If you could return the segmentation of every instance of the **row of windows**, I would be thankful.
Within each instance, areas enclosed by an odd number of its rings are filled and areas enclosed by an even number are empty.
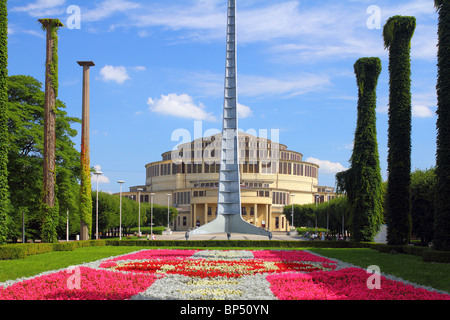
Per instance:
[[[302,156],[300,154],[289,152],[281,152],[280,155],[280,159],[285,160],[298,161],[302,161]]]
[[[298,161],[302,161],[302,156],[297,153],[284,151],[280,152],[279,145],[275,144],[273,145],[265,143],[249,142],[240,142],[240,157],[244,157],[254,159],[258,157],[261,159],[266,159],[271,158],[285,160]],[[203,144],[198,143],[194,144],[191,144],[191,148],[187,147],[181,147],[180,149],[165,153],[162,157],[164,161],[175,159],[185,159],[190,157],[192,159],[196,158],[198,159],[202,158],[209,159],[217,159],[220,154],[220,142],[203,142]]]
[[[189,204],[191,203],[191,194],[188,190],[188,192],[174,192],[173,195],[173,203],[178,205]]]
[[[179,215],[178,217],[178,225],[181,225],[186,226],[187,224],[187,217],[185,216],[182,217],[182,222],[181,223],[181,218]],[[275,228],[279,228],[280,226],[280,218],[276,216],[275,221]],[[284,227],[285,220],[284,217],[281,217],[281,225],[282,223],[281,228],[285,228]],[[208,207],[208,215],[211,216],[212,214],[212,208],[210,207]],[[250,215],[254,215],[254,209],[252,206],[250,209]],[[246,215],[246,210],[244,206],[242,209],[242,214],[245,215]],[[217,215],[217,210],[216,213]]]
[[[272,202],[273,204],[277,204],[286,205],[287,203],[287,194],[284,192],[272,192]]]
[[[201,164],[183,164],[168,163],[164,164],[158,164],[147,167],[147,177],[153,177],[178,174],[205,173],[220,173],[220,164],[214,164],[210,165],[205,163],[204,166]],[[261,174],[279,174],[303,176],[318,178],[318,172],[317,167],[309,165],[296,163],[286,162],[278,162],[265,161],[261,161]],[[259,162],[254,163],[246,162],[240,165],[240,166],[243,173],[260,173],[260,167]]]

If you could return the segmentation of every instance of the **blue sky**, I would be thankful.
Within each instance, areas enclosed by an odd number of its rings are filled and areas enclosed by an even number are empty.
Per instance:
[[[45,35],[36,20],[40,18],[59,18],[67,27],[59,30],[59,98],[66,103],[69,115],[81,118],[82,69],[75,61],[92,60],[97,65],[91,68],[91,92],[90,129],[91,165],[100,167],[104,174],[98,187],[104,191],[119,192],[118,180],[125,180],[124,188],[145,183],[145,164],[161,160],[161,154],[174,148],[180,141],[171,136],[180,129],[194,137],[194,127],[201,125],[202,132],[221,129],[225,56],[226,0],[125,0],[83,1],[69,0],[9,0],[9,74],[31,75],[44,83]],[[436,134],[437,14],[432,0],[341,0],[237,0],[238,81],[238,100],[240,104],[239,126],[243,131],[266,130],[279,130],[279,141],[304,155],[303,159],[320,164],[319,184],[334,186],[334,173],[348,167],[356,123],[357,88],[352,66],[360,57],[380,57],[383,67],[377,91],[377,129],[382,176],[386,180],[389,81],[388,54],[383,45],[382,28],[387,19],[394,15],[411,15],[417,18],[417,27],[412,42],[412,102],[413,106],[412,149],[412,169],[425,169],[435,165]],[[79,149],[81,136],[76,136],[75,141]],[[75,125],[76,130],[81,131],[81,125]]]

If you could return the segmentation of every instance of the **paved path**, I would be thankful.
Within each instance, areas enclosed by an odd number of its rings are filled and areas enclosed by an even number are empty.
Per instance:
[[[195,235],[190,236],[189,240],[227,240],[227,233],[219,233],[217,234]],[[297,236],[291,236],[284,232],[272,232],[272,240],[304,241],[308,239],[303,237]],[[266,236],[248,234],[244,234],[232,233],[230,240],[268,240],[270,239]],[[170,235],[155,235],[156,240],[185,240],[185,231],[175,231]]]

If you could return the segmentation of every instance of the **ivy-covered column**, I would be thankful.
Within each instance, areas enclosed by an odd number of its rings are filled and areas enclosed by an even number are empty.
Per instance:
[[[90,103],[89,100],[90,86],[89,67],[96,65],[91,61],[78,61],[78,64],[83,67],[83,78],[82,101],[82,127],[81,150],[80,159],[81,157],[81,177],[80,200],[80,235],[81,240],[88,240],[92,231],[92,210],[91,183],[90,160],[89,137],[89,118],[90,120],[89,112]]]
[[[0,0],[0,244],[6,243],[8,230],[7,224],[9,196],[8,187],[8,173],[7,169],[8,159],[8,138],[7,123],[8,119],[7,112],[8,93],[7,84],[8,73],[7,66],[8,62],[7,45],[8,26],[7,13],[7,0]]]
[[[389,97],[388,160],[388,178],[386,214],[387,230],[387,244],[406,244],[410,242],[411,226],[411,128],[412,109],[411,104],[411,63],[410,59],[411,41],[416,25],[416,17],[398,16],[392,16],[386,23],[383,30],[384,45],[389,51],[389,65],[390,79],[389,84],[390,88]]]
[[[351,161],[351,166],[352,184],[348,186],[351,190],[349,199],[351,207],[351,218],[350,216],[352,235],[355,241],[372,241],[383,221],[383,206],[382,183],[378,149],[376,123],[376,89],[379,76],[381,72],[381,60],[378,58],[360,58],[354,65],[354,71],[356,75],[358,88],[357,123],[355,133],[354,146]]]
[[[44,115],[44,129],[43,184],[42,207],[42,242],[57,242],[57,236],[56,229],[58,210],[55,199],[56,165],[55,160],[56,138],[55,134],[56,100],[58,93],[58,57],[57,53],[58,43],[57,29],[64,26],[58,19],[39,19],[43,30],[46,30],[46,65]]]
[[[438,35],[438,68],[437,91],[438,102],[437,115],[437,136],[436,169],[437,185],[436,194],[436,208],[434,226],[434,245],[436,249],[450,251],[450,202],[448,196],[450,192],[450,0],[435,0],[435,5],[439,12]]]

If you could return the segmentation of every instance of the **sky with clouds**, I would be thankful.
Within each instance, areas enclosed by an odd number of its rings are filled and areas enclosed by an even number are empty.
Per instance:
[[[67,26],[59,31],[59,98],[66,103],[69,115],[81,118],[82,69],[75,61],[92,60],[96,65],[91,70],[91,92],[90,129],[91,164],[104,173],[98,187],[104,191],[119,192],[118,180],[125,180],[124,188],[145,183],[145,164],[161,160],[161,154],[172,149],[181,142],[174,133],[180,130],[193,136],[221,130],[225,60],[226,0],[103,0],[97,1],[77,0],[8,0],[9,26],[9,75],[29,74],[44,83],[45,35],[36,20],[40,18],[58,18]],[[304,155],[304,160],[320,164],[319,185],[334,186],[334,174],[348,167],[352,149],[356,119],[357,89],[353,66],[360,57],[380,57],[383,67],[377,90],[377,125],[379,149],[383,178],[386,179],[389,81],[389,59],[382,40],[382,27],[388,18],[395,15],[411,15],[417,18],[417,26],[412,42],[412,98],[413,116],[412,139],[412,169],[424,169],[435,165],[436,115],[437,14],[432,0],[237,0],[237,17],[239,127],[246,132],[279,130],[279,142]],[[74,140],[79,148],[81,136],[77,136]],[[80,132],[82,125],[73,125]]]

